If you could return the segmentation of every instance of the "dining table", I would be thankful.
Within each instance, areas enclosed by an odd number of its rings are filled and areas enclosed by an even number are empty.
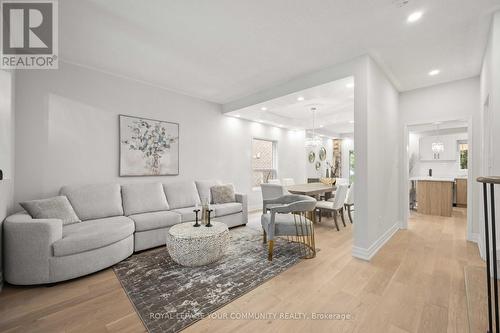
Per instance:
[[[305,195],[315,197],[328,193],[332,193],[336,190],[336,186],[328,185],[324,184],[320,182],[316,182],[314,183],[297,184],[288,186],[286,188],[290,193],[295,194]]]
[[[333,192],[337,189],[335,185],[330,185],[324,184],[320,182],[316,182],[314,183],[296,184],[294,185],[286,186],[286,189],[289,193],[294,194],[305,195],[313,197],[317,199],[322,195],[329,196],[331,197]],[[312,210],[314,211],[309,212],[308,217],[310,219],[314,222],[316,222],[316,210]]]

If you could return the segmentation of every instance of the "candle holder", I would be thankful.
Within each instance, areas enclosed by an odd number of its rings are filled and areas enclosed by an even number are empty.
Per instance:
[[[200,227],[202,225],[197,222],[199,222],[198,217],[198,215],[200,211],[200,209],[196,209],[192,211],[195,212],[196,216],[195,224],[192,226],[196,227]]]
[[[214,212],[212,211],[214,210],[211,209],[207,210],[208,224],[207,222],[206,227],[212,227],[213,225],[211,223],[211,212]]]

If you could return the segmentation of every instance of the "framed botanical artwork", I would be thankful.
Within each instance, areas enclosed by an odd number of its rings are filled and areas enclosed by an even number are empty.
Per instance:
[[[120,147],[119,172],[120,176],[166,176],[179,174],[179,124],[170,122],[130,116],[123,115],[119,115],[119,133]]]

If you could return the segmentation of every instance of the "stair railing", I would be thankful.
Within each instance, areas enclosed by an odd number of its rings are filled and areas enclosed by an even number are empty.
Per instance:
[[[483,184],[484,216],[484,221],[486,256],[487,289],[488,295],[488,333],[500,333],[499,324],[498,283],[497,260],[496,232],[495,217],[495,205],[494,184],[500,184],[500,176],[494,176],[492,177],[480,177],[476,180]],[[490,215],[488,215],[488,184],[490,188]],[[489,216],[491,219],[491,246],[492,250],[490,256],[490,249]],[[492,300],[491,271],[493,270],[493,303]],[[495,331],[493,331],[493,313],[494,311],[495,322]]]

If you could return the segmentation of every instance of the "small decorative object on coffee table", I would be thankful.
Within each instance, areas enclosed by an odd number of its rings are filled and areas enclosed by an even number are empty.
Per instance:
[[[208,209],[207,213],[208,217],[208,224],[207,222],[206,227],[212,227],[213,225],[211,223],[211,214],[213,211],[212,209]]]
[[[211,221],[212,227],[208,228],[193,228],[192,222],[178,224],[171,227],[167,233],[166,242],[167,249],[172,259],[177,263],[181,265],[190,267],[206,265],[218,260],[224,255],[225,251],[229,244],[230,237],[227,225],[221,222]]]
[[[200,210],[198,207],[198,205],[196,205],[195,210],[192,211],[195,212],[196,217],[195,224],[192,226],[197,227],[198,227],[202,226],[198,223],[198,220],[199,222],[198,217]]]

